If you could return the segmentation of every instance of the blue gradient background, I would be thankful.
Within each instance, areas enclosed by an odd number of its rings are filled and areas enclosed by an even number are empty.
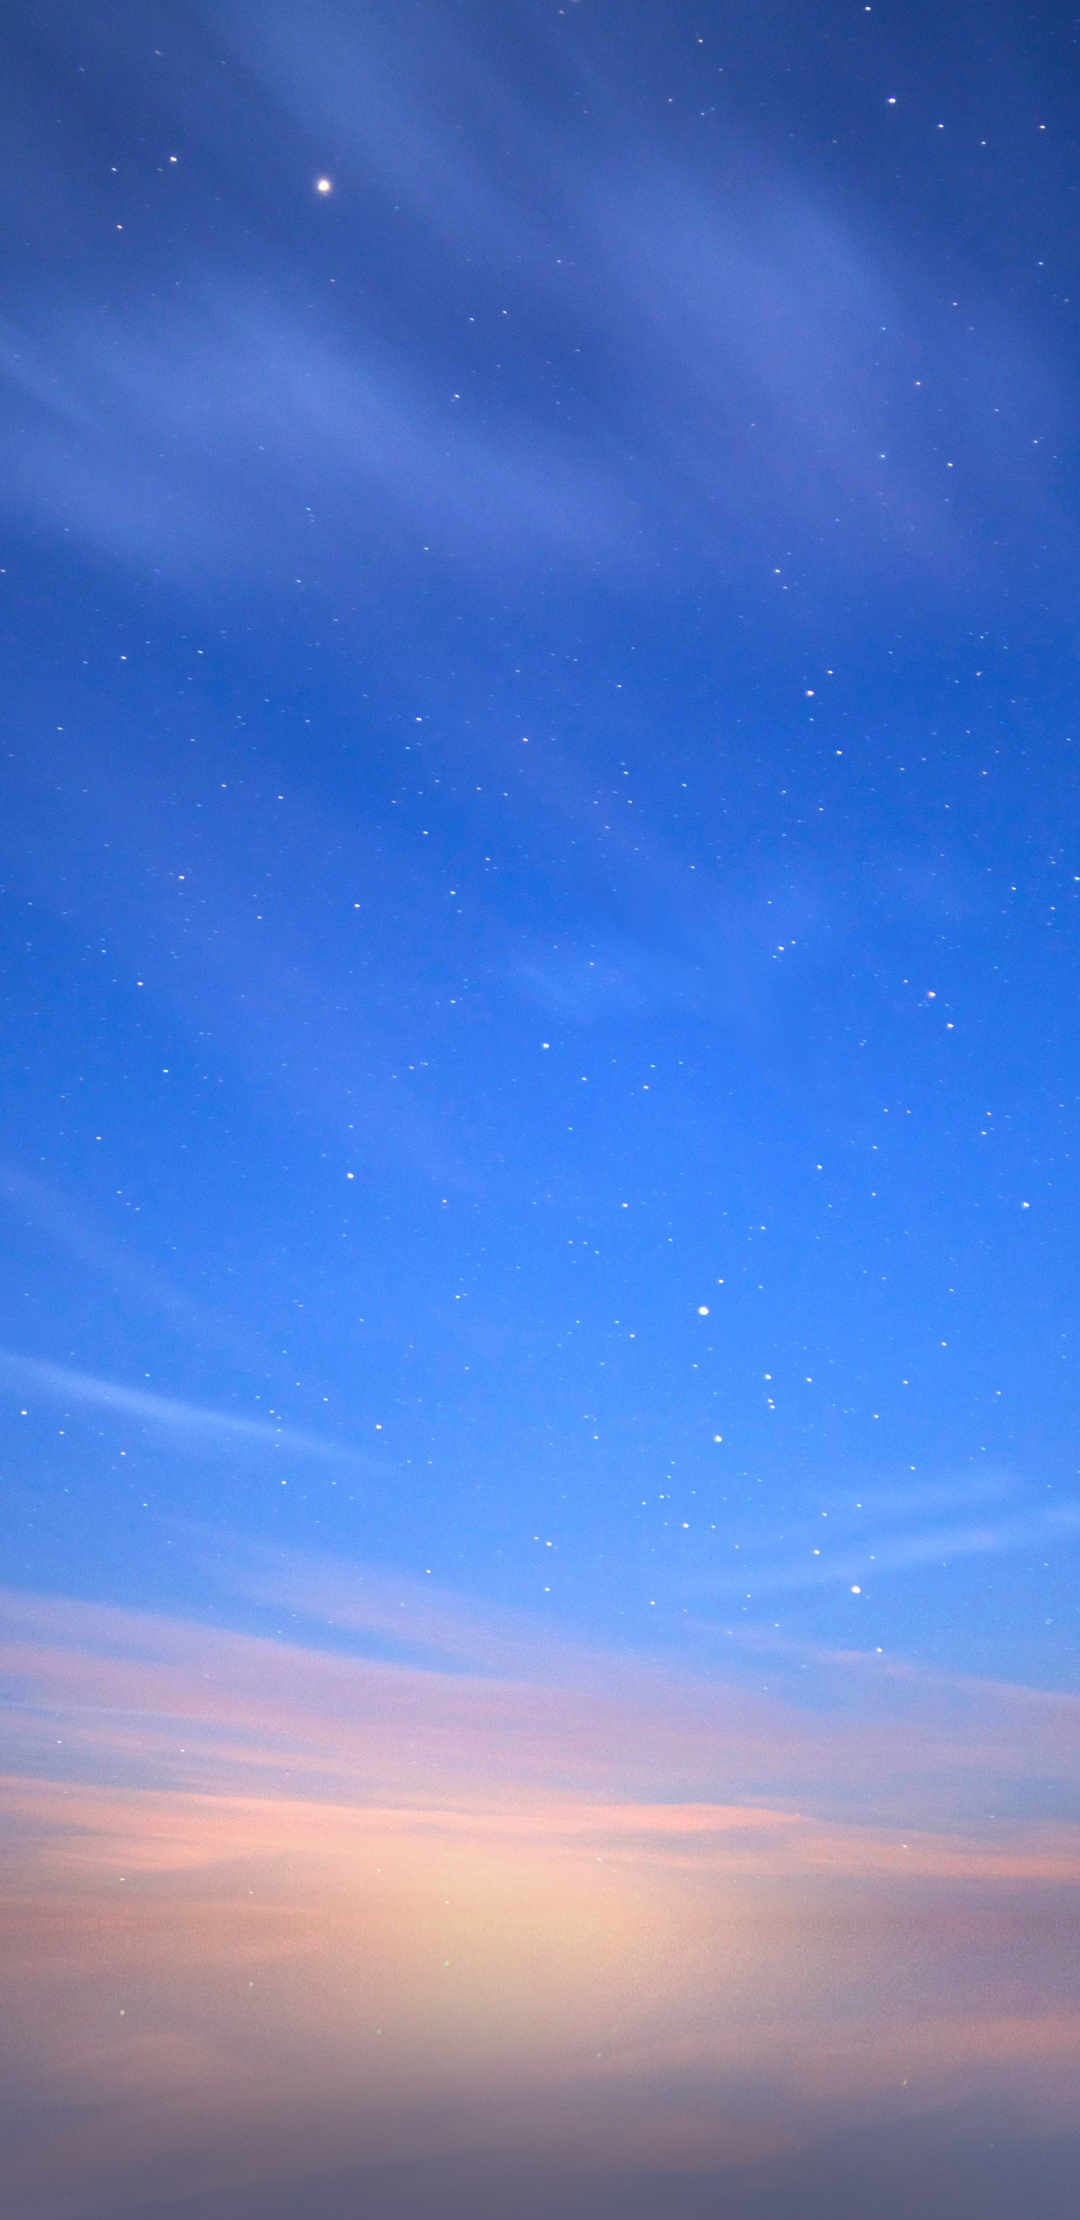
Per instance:
[[[822,1825],[961,1830],[987,1854],[1076,1861],[1077,1271],[1077,22],[1050,7],[555,5],[43,5],[10,6],[0,33],[7,297],[0,331],[3,1031],[1,1410],[13,1809],[44,1780],[199,1796],[248,1781],[225,1697],[210,1774],[164,1764],[143,1667],[176,1641],[197,1680],[206,1643],[250,1643],[242,1684],[276,1686],[271,1656],[565,1688],[609,1677],[740,1718],[739,1741],[618,1764],[604,1794],[800,1810]],[[458,1722],[424,1761],[439,1797],[451,1754],[470,1797],[590,1795],[574,1736],[516,1772]],[[892,2118],[840,2065],[826,2117],[773,2098],[762,2153]],[[1016,2113],[1024,2179],[1076,2120],[1075,1982],[1065,2083],[1052,2123]],[[898,2209],[962,2210],[936,2126]],[[150,2209],[146,2182],[54,2191],[74,2220]],[[79,1709],[78,1687],[134,1642],[133,1683]],[[411,2164],[411,2130],[385,2153],[365,2133],[340,2163]],[[443,1698],[408,1679],[410,1731],[422,1740]],[[109,1705],[149,1722],[120,1762]],[[18,2214],[55,2209],[33,2157]],[[42,2068],[25,2101],[76,2109]],[[613,2160],[586,2133],[594,2204]],[[971,2061],[957,2104],[991,2101]],[[753,2211],[788,2213],[779,2175]],[[56,2011],[29,1983],[27,2023]],[[302,1746],[331,1698],[312,1692]]]

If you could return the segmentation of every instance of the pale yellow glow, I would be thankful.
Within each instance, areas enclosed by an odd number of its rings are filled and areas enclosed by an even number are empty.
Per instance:
[[[297,1560],[279,1571],[298,1601],[311,1580],[334,1623],[398,1624],[456,1663],[452,1672],[302,1647],[65,1599],[1,1595],[7,1779],[0,1777],[0,2076],[24,2122],[5,2161],[5,2195],[15,2220],[64,2220],[77,2193],[100,2209],[137,2210],[166,2178],[180,2195],[480,2149],[658,2169],[739,2166],[849,2125],[973,2099],[1071,2120],[1080,2071],[1080,2006],[1060,1973],[1061,1935],[1078,1916],[1080,1831],[1065,1824],[899,1824],[888,1808],[891,1773],[934,1783],[966,1763],[988,1779],[1076,1769],[1076,1701],[996,1687],[992,1719],[973,1685],[896,1679],[891,1718],[880,1681],[871,1719],[802,1716],[762,1695],[560,1643],[501,1614],[479,1623],[449,1597]],[[867,1780],[871,1754],[886,1775],[883,1811],[829,1817],[838,1782]]]

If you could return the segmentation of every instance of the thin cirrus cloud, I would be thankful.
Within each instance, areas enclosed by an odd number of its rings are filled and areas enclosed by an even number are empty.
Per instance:
[[[59,1598],[3,1597],[5,1992],[19,2003],[0,2034],[10,2125],[5,2194],[14,2220],[80,2211],[141,2212],[164,2180],[215,2216],[261,2185],[425,2160],[487,2149],[518,2169],[539,2164],[553,2140],[575,2164],[707,2170],[764,2161],[802,2138],[978,2096],[1015,2120],[1067,2121],[1080,2053],[1080,2025],[1062,1966],[1061,1936],[1077,1919],[1080,1844],[1068,1825],[934,1826],[912,1814],[914,1742],[944,1778],[962,1743],[985,1796],[1005,1757],[1026,1773],[1075,1751],[1075,1704],[1044,1698],[1041,1734],[1027,1692],[994,1690],[992,1703],[939,1682],[930,1707],[897,1682],[898,1709],[816,1722],[790,1705],[632,1661],[560,1648],[540,1625],[500,1628],[511,1653],[463,1673],[492,1633],[465,1599],[399,1596],[454,1669],[404,1666]],[[382,1628],[398,1583],[308,1557],[255,1568],[282,1610],[304,1603]],[[821,1785],[829,1771],[850,1777],[852,1816],[821,1815]],[[887,1780],[894,1767],[905,1779],[909,1817],[887,1816]]]
[[[140,1314],[155,1313],[171,1327],[219,1350],[226,1349],[248,1363],[263,1353],[253,1346],[252,1338],[217,1311],[174,1288],[152,1262],[134,1253],[110,1232],[97,1214],[75,1203],[61,1186],[29,1175],[9,1161],[0,1158],[0,1202],[16,1220],[91,1271],[100,1284],[137,1304]]]
[[[471,304],[514,344],[516,323],[550,370],[566,358],[618,365],[585,412],[608,463],[612,515],[632,518],[640,557],[651,560],[657,532],[729,559],[775,547],[778,533],[812,531],[815,563],[828,562],[837,524],[865,561],[929,570],[939,582],[970,570],[970,525],[976,516],[1020,536],[1064,533],[1052,479],[1033,460],[1028,419],[1047,430],[1063,420],[1063,378],[969,271],[944,281],[878,220],[838,200],[824,176],[783,162],[756,141],[716,87],[722,160],[704,153],[700,167],[674,161],[599,26],[587,82],[591,132],[582,140],[573,75],[531,22],[520,26],[537,67],[549,69],[564,98],[542,133],[515,77],[440,7],[426,9],[423,50],[383,32],[375,10],[361,35],[339,6],[320,6],[300,30],[287,10],[233,6],[226,15],[234,50],[306,137],[341,150],[346,191],[410,215],[431,274],[457,267]],[[918,396],[929,379],[947,448],[928,462]],[[634,159],[626,158],[623,103],[632,103]],[[974,310],[956,329],[957,289]],[[547,389],[535,421],[552,424]]]
[[[627,540],[630,514],[615,488],[603,485],[591,456],[524,429],[512,443],[445,423],[443,412],[398,364],[380,364],[312,327],[283,285],[272,306],[207,273],[196,274],[184,305],[110,330],[78,308],[43,309],[36,330],[4,334],[3,363],[25,419],[8,455],[8,506],[28,519],[42,518],[118,560],[140,559],[184,572],[196,556],[217,572],[264,574],[269,553],[276,584],[331,562],[377,556],[406,532],[415,556],[426,533],[454,553],[515,564],[519,557],[588,559]]]
[[[312,1795],[429,1801],[569,1794],[618,1801],[761,1802],[852,1818],[903,1814],[928,1826],[967,1825],[985,1808],[1036,1809],[1073,1777],[1078,1704],[1066,1695],[921,1672],[876,1652],[826,1658],[788,1643],[775,1649],[764,1688],[741,1641],[729,1642],[719,1671],[690,1664],[698,1632],[681,1613],[669,1614],[667,1651],[641,1656],[572,1638],[547,1619],[482,1603],[380,1566],[357,1567],[317,1552],[256,1549],[222,1535],[211,1567],[209,1534],[190,1537],[230,1598],[264,1607],[265,1636],[55,1598],[6,1596],[7,1733],[34,1765],[74,1767],[193,1791],[244,1785],[252,1793],[276,1792],[284,1780]]]
[[[697,1594],[791,1593],[836,1584],[869,1584],[889,1574],[934,1565],[943,1566],[968,1557],[1026,1553],[1070,1543],[1080,1531],[1080,1507],[1064,1503],[1047,1508],[1026,1507],[1008,1515],[949,1524],[863,1534],[854,1547],[851,1527],[834,1518],[829,1541],[810,1542],[806,1528],[795,1552],[756,1554],[753,1548],[740,1549],[738,1567],[695,1588]]]
[[[247,1443],[338,1464],[353,1465],[363,1461],[359,1454],[276,1422],[244,1417],[165,1397],[63,1366],[32,1359],[10,1350],[0,1350],[0,1382],[47,1402],[96,1407],[159,1429],[173,1436],[211,1442]]]
[[[300,26],[282,9],[215,11],[214,36],[230,43],[238,105],[225,129],[211,98],[169,126],[197,144],[207,247],[177,251],[133,307],[36,282],[20,325],[8,324],[0,356],[16,410],[4,454],[9,511],[95,548],[191,580],[355,578],[357,562],[441,557],[472,575],[496,565],[508,580],[559,560],[578,578],[649,584],[688,565],[766,563],[812,546],[816,568],[856,557],[866,572],[924,571],[951,593],[1002,531],[1016,543],[1064,544],[1048,452],[1065,409],[1062,375],[968,272],[961,284],[973,310],[955,330],[944,280],[808,170],[785,166],[725,117],[722,183],[703,154],[704,167],[680,166],[644,124],[636,91],[611,78],[610,57],[591,96],[595,136],[583,145],[569,79],[545,132],[506,62],[500,72],[474,46],[459,22],[429,6],[422,37],[321,7]],[[299,193],[316,149],[331,144],[340,175],[333,203],[399,246],[391,265],[365,268],[356,309],[321,276],[312,301],[311,258],[328,250],[305,232],[282,244],[280,194],[284,175]],[[245,198],[244,275],[212,223],[206,179],[216,173]],[[620,100],[633,99],[635,157],[624,154]],[[939,436],[930,452],[921,415],[929,381]],[[272,170],[250,155],[274,137]]]
[[[1080,1530],[1080,1511],[1070,1504],[1008,1506],[1009,1482],[988,1474],[978,1486],[919,1491],[911,1500],[896,1499],[889,1525],[878,1524],[887,1504],[868,1499],[871,1527],[835,1506],[828,1534],[817,1522],[794,1533],[786,1550],[761,1552],[750,1533],[732,1552],[732,1564],[692,1583],[695,1599],[808,1592],[833,1585],[867,1586],[888,1576],[970,1557],[1028,1553],[1069,1543]],[[157,1429],[177,1440],[243,1444],[342,1466],[371,1465],[365,1454],[273,1420],[254,1419],[163,1396],[71,1368],[0,1349],[0,1381],[30,1397],[64,1405],[97,1408]],[[312,1559],[313,1575],[304,1581],[301,1555],[293,1556],[285,1587],[279,1568],[260,1576],[258,1553],[248,1549],[241,1583],[248,1592],[309,1607],[315,1597],[320,1618],[400,1637],[406,1625],[413,1640],[417,1600],[423,1596],[421,1646],[472,1657],[472,1647],[457,1651],[459,1615],[444,1612],[436,1627],[434,1592],[410,1581],[411,1604],[407,1607],[389,1591],[404,1585],[397,1579],[384,1594],[371,1579]],[[507,1663],[519,1643],[510,1621],[499,1634],[494,1617],[485,1622],[483,1653]],[[982,1498],[996,1504],[995,1512],[942,1524],[932,1513],[948,1507],[971,1511]],[[469,1644],[479,1622],[470,1621]]]

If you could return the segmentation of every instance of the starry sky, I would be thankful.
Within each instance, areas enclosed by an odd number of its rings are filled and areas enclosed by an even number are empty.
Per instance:
[[[6,294],[0,322],[2,1121],[0,1128],[0,1466],[4,1503],[4,1743],[16,2220],[352,2214],[415,2220],[438,2191],[475,2219],[666,2211],[675,2220],[857,2220],[868,2179],[884,2216],[1066,2215],[1080,2092],[1078,1193],[1078,19],[1066,8],[905,1],[451,0],[11,0],[0,28]]]

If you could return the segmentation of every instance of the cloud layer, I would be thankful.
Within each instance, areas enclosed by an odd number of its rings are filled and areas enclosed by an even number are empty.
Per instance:
[[[1080,2065],[1080,2011],[1063,1943],[1080,1912],[1080,1838],[1069,1826],[935,1826],[887,1818],[892,1768],[944,1773],[979,1711],[994,1747],[968,1748],[968,1766],[985,1781],[1045,1763],[1051,1742],[1075,1745],[1074,1705],[1050,1698],[1041,1744],[1030,1734],[1039,1699],[998,1689],[991,1704],[956,1686],[894,1691],[891,1720],[856,1700],[843,1720],[570,1644],[395,1580],[301,1558],[256,1566],[250,1583],[288,1612],[382,1641],[402,1617],[399,1640],[444,1661],[408,1665],[48,1598],[6,1598],[5,1991],[14,2003],[5,2081],[19,2118],[7,2188],[15,2220],[144,2210],[152,2192],[218,2199],[330,2170],[443,2160],[482,2148],[528,2170],[556,2143],[567,2165],[705,2170],[757,2163],[816,2133],[992,2097],[1016,2120],[1066,2121]],[[851,1804],[862,1776],[864,1816],[821,1816],[843,1777]]]
[[[278,589],[397,561],[443,560],[472,577],[564,576],[656,591],[658,576],[716,564],[777,579],[791,559],[954,591],[985,567],[993,543],[1064,545],[1052,453],[1067,407],[1062,370],[994,296],[975,253],[958,273],[836,191],[826,164],[776,158],[731,103],[720,71],[697,156],[685,136],[677,148],[597,21],[573,45],[522,9],[500,35],[433,5],[403,49],[393,14],[323,5],[306,13],[238,6],[170,26],[168,71],[148,78],[133,57],[131,89],[156,152],[146,205],[168,226],[169,252],[146,264],[141,234],[97,222],[100,179],[72,176],[22,218],[46,234],[84,225],[93,284],[26,288],[21,320],[0,335],[12,425],[4,446],[9,514],[109,557],[187,580],[259,580]],[[213,219],[212,182],[247,218],[236,238]],[[270,212],[285,176],[295,217],[284,239]],[[335,192],[312,208],[314,174],[330,161]],[[206,235],[197,261],[183,252],[193,215]],[[94,29],[78,25],[90,69],[101,67]],[[101,260],[106,229],[124,260]],[[357,261],[356,224],[373,246]]]

